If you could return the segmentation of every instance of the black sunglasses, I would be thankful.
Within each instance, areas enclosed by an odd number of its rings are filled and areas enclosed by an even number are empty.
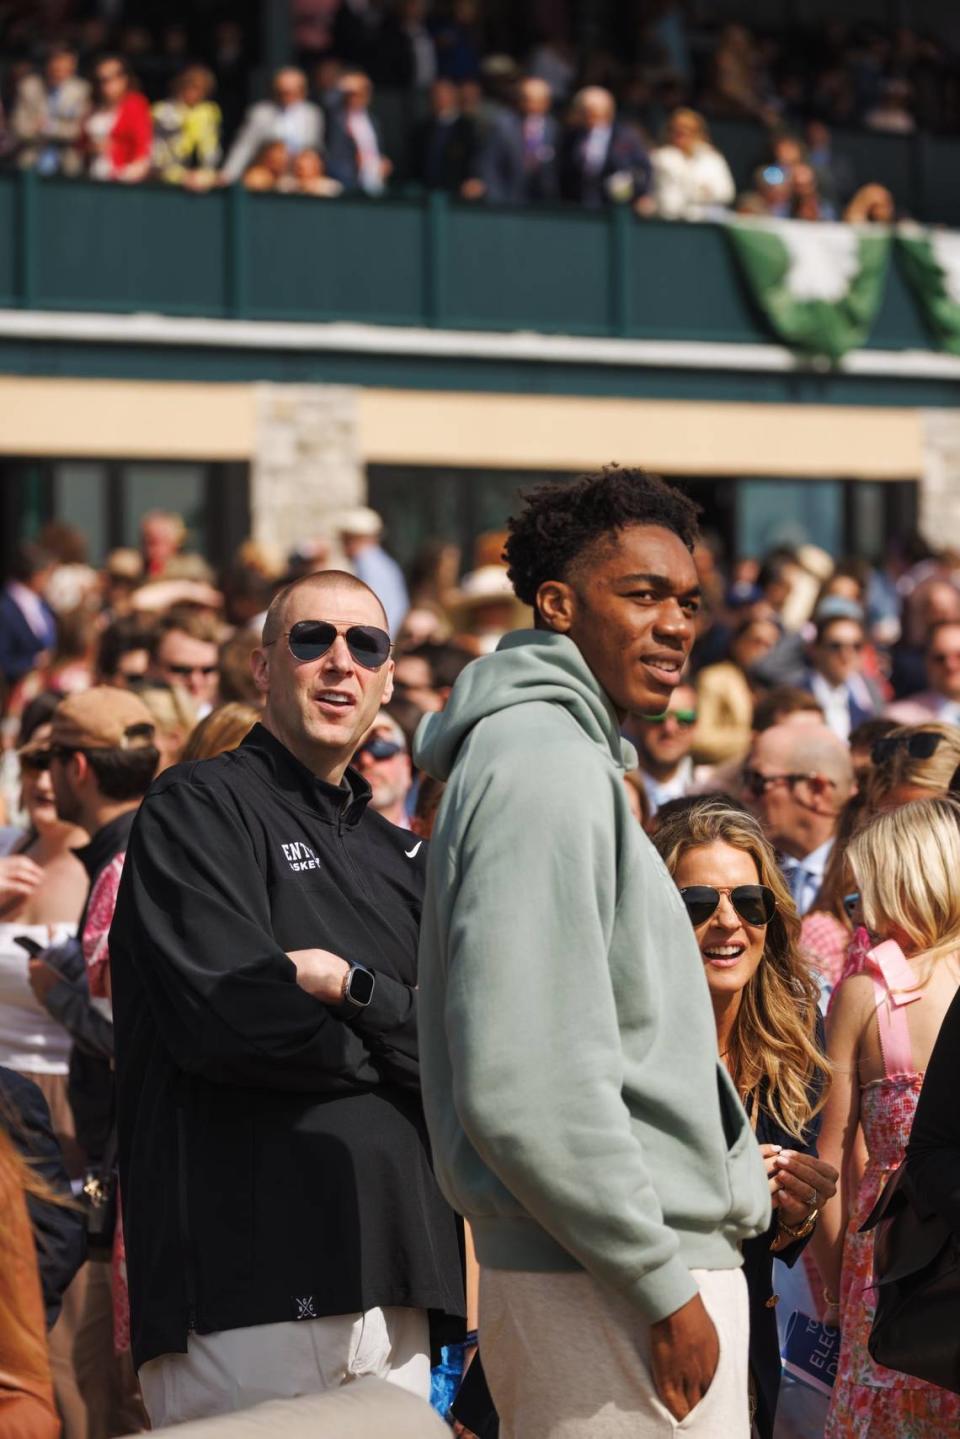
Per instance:
[[[762,885],[742,885],[729,890],[700,885],[681,888],[680,893],[693,926],[697,928],[709,920],[719,907],[721,896],[727,894],[738,916],[748,925],[759,927],[769,924],[775,915],[777,907],[775,895],[769,887]]]
[[[354,625],[344,628],[330,622],[305,620],[294,624],[286,636],[290,653],[298,662],[305,663],[317,660],[330,650],[339,634],[343,633],[349,651],[355,662],[362,667],[371,670],[379,670],[388,658],[392,647],[390,636],[383,630],[373,626]]]
[[[368,755],[375,760],[385,760],[393,757],[404,750],[404,746],[399,743],[380,737],[374,737],[359,747],[356,753],[358,757],[362,754]]]
[[[934,755],[944,736],[934,731],[921,731],[902,736],[886,736],[876,740],[871,749],[871,757],[874,764],[882,765],[892,758],[899,749],[904,748],[911,759],[928,759]]]
[[[202,665],[168,664],[163,667],[170,673],[183,678],[187,678],[195,674],[201,674],[208,677],[218,672],[218,665]]]
[[[47,748],[20,755],[20,767],[22,771],[36,773],[47,771],[50,767],[51,757],[51,751]]]
[[[768,789],[782,782],[786,783],[791,790],[799,783],[817,778],[815,774],[809,772],[801,773],[787,773],[771,775],[765,775],[753,768],[745,768],[742,772],[741,780],[743,788],[757,799],[765,795]],[[832,785],[833,781],[825,781]]]

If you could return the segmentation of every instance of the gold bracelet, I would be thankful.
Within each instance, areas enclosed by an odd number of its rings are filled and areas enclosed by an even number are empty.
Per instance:
[[[805,1239],[813,1230],[817,1222],[819,1212],[818,1208],[814,1208],[800,1225],[795,1227],[787,1224],[782,1218],[778,1219],[779,1228],[793,1240]]]

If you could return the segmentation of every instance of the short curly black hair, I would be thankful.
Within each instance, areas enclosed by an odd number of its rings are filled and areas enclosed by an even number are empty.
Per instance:
[[[540,585],[550,580],[567,581],[578,558],[593,545],[631,525],[654,525],[673,531],[691,551],[699,538],[698,523],[699,509],[692,500],[660,478],[639,469],[610,466],[597,473],[585,475],[570,483],[546,483],[525,495],[522,513],[508,520],[508,536],[503,553],[517,598],[533,607]]]

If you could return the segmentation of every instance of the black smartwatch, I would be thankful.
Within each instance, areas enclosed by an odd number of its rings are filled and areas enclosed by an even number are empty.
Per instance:
[[[357,1008],[366,1008],[372,1000],[375,984],[375,975],[371,970],[361,964],[352,964],[344,980],[342,995],[342,1001],[350,1004]]]

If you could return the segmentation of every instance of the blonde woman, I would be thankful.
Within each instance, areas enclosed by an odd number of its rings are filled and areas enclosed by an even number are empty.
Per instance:
[[[828,1050],[835,1074],[823,1118],[820,1149],[842,1175],[838,1196],[825,1206],[813,1248],[824,1280],[828,1322],[839,1323],[842,1336],[839,1365],[825,1432],[829,1439],[911,1439],[960,1431],[960,1397],[874,1364],[866,1349],[874,1311],[872,1292],[873,1233],[858,1232],[887,1179],[903,1158],[925,1070],[944,1016],[960,986],[960,810],[951,798],[918,800],[877,816],[853,837],[847,852],[866,926],[881,942],[868,954],[864,971],[841,981],[828,1019]],[[862,1125],[869,1160],[854,1201],[848,1189],[857,1132]]]
[[[946,792],[960,762],[960,727],[931,720],[920,724],[900,726],[874,742],[871,752],[873,767],[867,787],[869,809],[893,809],[911,800],[925,798]]]
[[[653,152],[656,215],[665,219],[700,220],[709,217],[716,210],[731,206],[735,197],[735,183],[725,158],[711,143],[706,123],[699,112],[682,107],[672,114],[668,123],[666,142]]]
[[[148,684],[137,688],[136,693],[150,712],[155,725],[155,743],[160,755],[157,774],[178,763],[184,755],[184,749],[197,724],[197,713],[194,701],[190,694],[178,685]]]
[[[252,706],[241,701],[232,701],[213,710],[195,727],[188,739],[182,755],[183,761],[209,759],[237,748],[252,728],[260,719],[260,712]]]
[[[751,1117],[770,1178],[775,1213],[768,1233],[743,1244],[744,1268],[750,1299],[750,1368],[756,1403],[755,1432],[763,1439],[773,1434],[781,1367],[772,1288],[773,1257],[792,1265],[813,1233],[820,1208],[835,1191],[836,1171],[817,1157],[817,1133],[828,1068],[821,1046],[817,1004],[819,989],[799,951],[800,921],[772,850],[754,817],[724,800],[705,796],[672,813],[658,829],[653,841],[681,893],[697,937],[716,1021],[718,1048]]]

